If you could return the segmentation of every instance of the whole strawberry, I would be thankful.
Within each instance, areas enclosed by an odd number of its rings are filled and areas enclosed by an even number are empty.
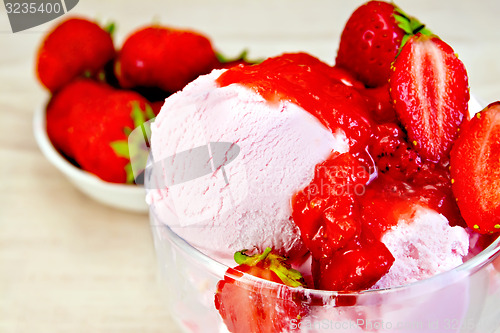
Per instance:
[[[369,1],[355,10],[349,19],[342,33],[335,64],[351,71],[363,82],[370,87],[376,87],[386,84],[389,77],[391,64],[408,36],[419,32],[429,34],[431,33],[417,20],[408,16],[392,3],[381,1]]]
[[[300,297],[292,292],[293,288],[304,286],[301,274],[297,271],[289,267],[284,258],[271,253],[271,248],[267,248],[264,253],[248,256],[243,252],[235,253],[235,259],[239,266],[228,269],[223,280],[218,283],[215,298],[215,305],[228,329],[231,333],[274,333],[287,332],[292,323],[297,324],[307,312],[307,308],[300,302]],[[262,280],[272,281],[271,285]],[[254,281],[252,277],[263,279]]]
[[[394,63],[390,79],[390,91],[397,114],[408,134],[409,141],[415,148],[421,157],[429,161],[436,162],[448,157],[452,145],[458,134],[458,129],[463,120],[468,117],[468,107],[469,95],[468,78],[464,64],[460,61],[451,47],[439,38],[418,34],[409,38]]]
[[[462,215],[469,227],[480,233],[493,233],[500,232],[500,193],[497,188],[500,183],[500,101],[491,104],[462,127],[461,134],[454,144],[451,152],[450,169],[453,181],[452,188]]]
[[[95,23],[83,18],[70,18],[61,23],[45,37],[38,51],[36,68],[38,77],[41,83],[52,92],[55,92],[76,77],[81,76],[94,76],[103,71],[105,64],[109,62],[115,56],[115,51],[110,33]]]
[[[94,98],[87,103],[76,105],[72,111],[70,120],[74,127],[70,143],[76,162],[85,170],[108,182],[121,183],[133,183],[134,177],[130,162],[130,156],[128,144],[128,136],[133,129],[141,125],[148,118],[154,117],[152,110],[147,101],[140,95],[134,92],[116,90],[98,98]]]
[[[115,73],[121,86],[125,88],[140,87],[157,87],[171,93],[180,90],[188,83],[200,75],[210,72],[218,62],[216,55],[208,38],[195,32],[179,30],[161,26],[149,26],[137,31],[127,38],[115,62]]]
[[[66,157],[73,158],[74,154],[70,144],[72,134],[73,136],[74,127],[70,120],[72,111],[76,105],[82,105],[87,111],[89,108],[85,106],[92,100],[96,98],[100,98],[111,92],[112,88],[104,83],[97,82],[89,79],[76,79],[63,87],[52,96],[46,108],[46,123],[47,133],[51,142],[56,149],[63,153]]]

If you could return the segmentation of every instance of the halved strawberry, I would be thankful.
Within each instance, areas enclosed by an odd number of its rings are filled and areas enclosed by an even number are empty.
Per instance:
[[[307,308],[301,303],[297,293],[293,293],[291,287],[305,286],[300,273],[289,267],[284,258],[271,253],[271,248],[267,248],[264,253],[251,256],[247,256],[244,251],[235,253],[235,260],[240,265],[232,269],[228,269],[223,280],[219,281],[215,298],[215,304],[229,331],[233,333],[272,333],[287,332],[292,321],[298,322],[307,312]],[[253,280],[248,274],[265,280],[275,282],[267,284],[266,281]]]
[[[452,188],[462,215],[469,227],[480,233],[489,233],[500,232],[500,193],[499,189],[500,179],[500,101],[491,104],[478,114],[469,122],[462,127],[462,132],[452,148],[450,164],[453,183]]]
[[[448,44],[436,37],[429,37],[421,34],[417,34],[409,39],[394,62],[393,71],[390,77],[390,91],[396,111],[403,125],[407,131],[409,140],[415,147],[421,157],[434,162],[447,158],[453,142],[458,134],[457,130],[463,120],[467,118],[469,94],[468,79],[465,67]]]

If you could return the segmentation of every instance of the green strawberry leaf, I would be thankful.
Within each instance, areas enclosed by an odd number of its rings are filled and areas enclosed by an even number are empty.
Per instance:
[[[430,30],[426,28],[424,24],[414,17],[411,17],[398,7],[395,7],[394,14],[394,18],[401,29],[406,33],[402,40],[397,57],[401,51],[401,50],[406,43],[410,37],[418,33],[429,36],[432,36],[433,34]]]
[[[246,58],[248,54],[248,50],[246,49],[244,49],[240,54],[240,55],[235,58],[230,58],[226,56],[219,52],[215,52],[217,53],[215,54],[217,59],[220,63],[226,63],[234,61],[243,60],[247,61],[246,60]]]
[[[126,176],[126,183],[130,184],[134,183],[135,177],[133,172],[131,163],[130,162],[125,166]]]
[[[110,145],[113,150],[117,156],[122,157],[129,159],[130,157],[128,145],[128,142],[124,140],[118,140],[120,141],[115,141],[110,143]]]
[[[118,140],[120,141],[115,141],[110,143],[110,145],[113,150],[117,156],[125,158],[130,159],[129,149],[128,146],[128,142],[124,140]],[[134,175],[132,169],[131,163],[130,162],[125,166],[126,178],[126,183],[131,184],[134,182]]]
[[[435,36],[429,29],[425,28],[425,25],[419,32],[424,35],[429,36]]]
[[[112,38],[116,30],[116,24],[113,22],[109,22],[104,28],[104,30],[109,33]]]
[[[247,58],[248,54],[248,50],[244,49],[238,56],[234,58],[230,58],[226,56],[219,52],[215,53],[217,59],[221,64],[234,62],[239,61],[245,61],[246,63],[253,64],[257,64],[262,62],[266,59],[256,59],[250,60]]]
[[[235,262],[239,265],[246,264],[244,265],[254,266],[258,263],[264,260],[265,260],[268,255],[272,250],[269,246],[262,254],[258,254],[250,256],[244,253],[248,250],[239,251],[234,254],[234,258]]]
[[[407,34],[412,34],[413,30],[411,26],[410,20],[405,15],[401,14],[399,9],[397,9],[398,14],[395,14],[394,17],[399,27]]]
[[[149,104],[145,106],[147,107],[146,108],[145,112],[146,118],[150,120],[156,117],[155,116],[155,115],[151,106]]]
[[[269,246],[263,253],[250,256],[246,255],[245,250],[234,253],[234,259],[238,265],[243,265],[254,266],[261,263],[263,267],[271,270],[278,276],[285,285],[292,287],[297,287],[304,286],[302,274],[286,263],[286,258],[272,253],[272,250]]]
[[[275,256],[277,257],[275,260],[271,259],[271,263],[270,268],[273,272],[277,274],[284,284],[291,287],[297,287],[304,286],[303,279],[301,273],[285,264],[283,257]]]
[[[136,100],[135,102],[134,100],[132,110],[130,115],[134,123],[134,125],[136,128],[142,125],[146,120],[145,116],[142,109],[141,109],[139,104]]]
[[[150,122],[154,121],[155,116],[151,106],[147,103],[144,110],[142,110],[138,101],[134,101],[132,105],[132,110],[130,114],[134,124],[135,129],[123,128],[128,138],[128,146],[127,146],[130,162],[126,169],[127,173],[127,177],[131,177],[134,179],[133,174],[134,176],[133,170],[137,176],[145,169],[149,155],[149,139],[151,136]]]
[[[129,136],[131,134],[132,130],[130,127],[126,126],[127,127],[124,127],[123,131],[125,135]]]

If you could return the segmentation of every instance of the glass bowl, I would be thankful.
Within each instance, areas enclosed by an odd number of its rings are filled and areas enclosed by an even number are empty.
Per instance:
[[[500,238],[498,238],[485,249],[453,270],[407,285],[393,288],[355,292],[340,292],[290,288],[244,274],[235,278],[239,279],[241,287],[272,294],[276,297],[300,299],[308,313],[300,320],[290,320],[289,332],[454,332],[489,333],[495,331],[500,325]],[[218,282],[223,279],[229,267],[213,259],[199,251],[170,229],[151,206],[150,211],[150,220],[159,266],[162,288],[166,293],[165,297],[169,312],[184,332],[229,332],[215,306],[214,299]]]

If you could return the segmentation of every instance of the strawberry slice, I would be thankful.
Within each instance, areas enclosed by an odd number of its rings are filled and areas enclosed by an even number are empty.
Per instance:
[[[393,72],[390,77],[390,91],[396,111],[403,125],[407,131],[410,142],[414,145],[420,156],[427,160],[436,162],[447,156],[457,135],[457,130],[462,122],[468,116],[468,104],[469,96],[468,79],[465,67],[456,55],[451,47],[438,38],[417,34],[408,40],[393,64]]]
[[[464,124],[462,132],[453,147],[450,162],[452,181],[452,189],[463,217],[468,225],[479,233],[489,233],[500,232],[500,192],[497,185],[500,184],[500,101],[491,104],[478,114],[469,122]]]
[[[228,269],[223,280],[219,281],[215,298],[215,305],[230,332],[237,333],[272,333],[287,332],[292,322],[297,322],[307,313],[306,308],[290,287],[304,286],[301,274],[289,266],[283,257],[271,253],[271,248],[267,248],[263,253],[250,256],[246,255],[244,251],[235,253],[235,261],[240,265],[232,269]],[[249,275],[276,283],[268,284],[264,281],[253,280]]]

